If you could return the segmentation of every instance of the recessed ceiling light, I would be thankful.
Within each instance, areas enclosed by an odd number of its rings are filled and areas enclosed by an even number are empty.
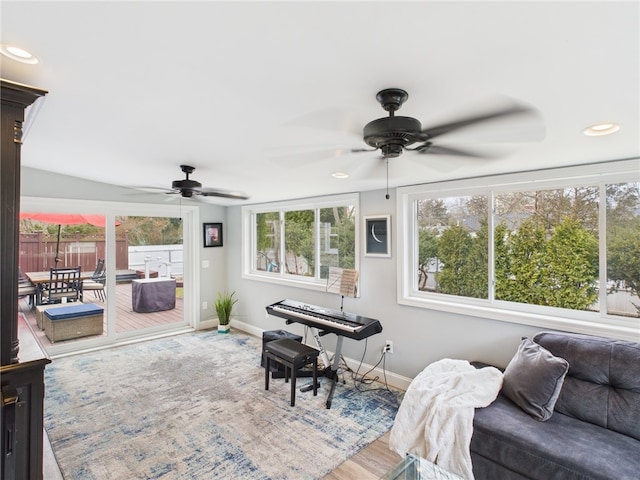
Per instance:
[[[588,136],[599,136],[611,134],[618,131],[621,127],[617,124],[613,123],[601,123],[599,124],[591,125],[584,130],[583,133]]]
[[[345,179],[349,177],[348,173],[344,172],[333,172],[332,175],[334,178],[341,179]]]
[[[31,64],[38,64],[38,59],[33,55],[27,51],[18,47],[6,44],[0,44],[0,53],[7,57],[22,63]]]

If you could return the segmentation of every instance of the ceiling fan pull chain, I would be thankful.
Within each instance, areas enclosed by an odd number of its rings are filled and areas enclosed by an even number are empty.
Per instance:
[[[388,158],[385,159],[386,163],[386,193],[385,198],[388,200],[390,198],[389,191],[389,163]]]

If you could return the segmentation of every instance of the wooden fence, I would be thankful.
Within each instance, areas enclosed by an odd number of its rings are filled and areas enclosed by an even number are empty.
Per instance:
[[[75,234],[76,235],[62,235],[56,252],[57,237],[53,235],[47,235],[42,232],[36,233],[26,233],[20,234],[19,243],[19,265],[23,272],[46,271],[53,267],[68,267],[81,266],[83,272],[94,271],[99,258],[105,258],[106,250],[104,237]],[[116,270],[128,269],[128,242],[126,237],[116,237]],[[60,259],[56,266],[56,253]]]

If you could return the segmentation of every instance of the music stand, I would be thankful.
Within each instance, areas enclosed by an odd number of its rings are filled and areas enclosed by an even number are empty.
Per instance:
[[[359,275],[359,271],[352,269],[344,269],[336,267],[330,267],[326,290],[327,292],[341,295],[341,302],[340,311],[343,312],[343,301],[345,296],[353,297],[357,297],[357,282]],[[322,343],[319,329],[315,327],[310,327],[310,330],[319,350],[319,355],[325,367],[323,375],[331,380],[330,392],[327,397],[326,408],[330,408],[338,377],[338,369],[341,355],[343,339],[343,335],[337,335],[337,342],[333,362],[332,364]],[[303,387],[302,391],[309,391],[314,385]]]

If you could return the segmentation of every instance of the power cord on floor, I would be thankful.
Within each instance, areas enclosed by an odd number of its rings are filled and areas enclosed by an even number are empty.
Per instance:
[[[360,375],[359,373],[365,358],[368,346],[368,338],[366,338],[364,350],[356,371],[354,372],[348,365],[343,355],[341,355],[340,362],[336,373],[338,381],[346,385],[346,381],[344,377],[345,373],[350,373],[356,389],[361,392],[381,390],[391,391],[388,385],[386,374],[386,352],[382,352],[379,361],[367,371]],[[374,371],[381,363],[384,378],[383,387],[371,388],[363,388],[362,385],[371,385],[375,382],[380,383],[378,374],[372,378],[368,378],[367,375]],[[331,368],[335,357],[333,355],[329,360],[329,365],[323,368]],[[306,342],[308,327],[305,325],[304,336],[304,341]]]
[[[385,362],[386,358],[386,352],[382,353],[379,360],[367,371],[360,375],[359,374],[366,355],[368,344],[368,339],[365,339],[365,347],[357,369],[352,375],[356,389],[360,392],[382,390],[391,391],[387,383]],[[374,371],[382,362],[382,368],[384,380],[384,387],[370,388],[362,388],[362,385],[370,385],[376,382],[380,383],[378,375],[372,378],[367,378],[367,375]]]

